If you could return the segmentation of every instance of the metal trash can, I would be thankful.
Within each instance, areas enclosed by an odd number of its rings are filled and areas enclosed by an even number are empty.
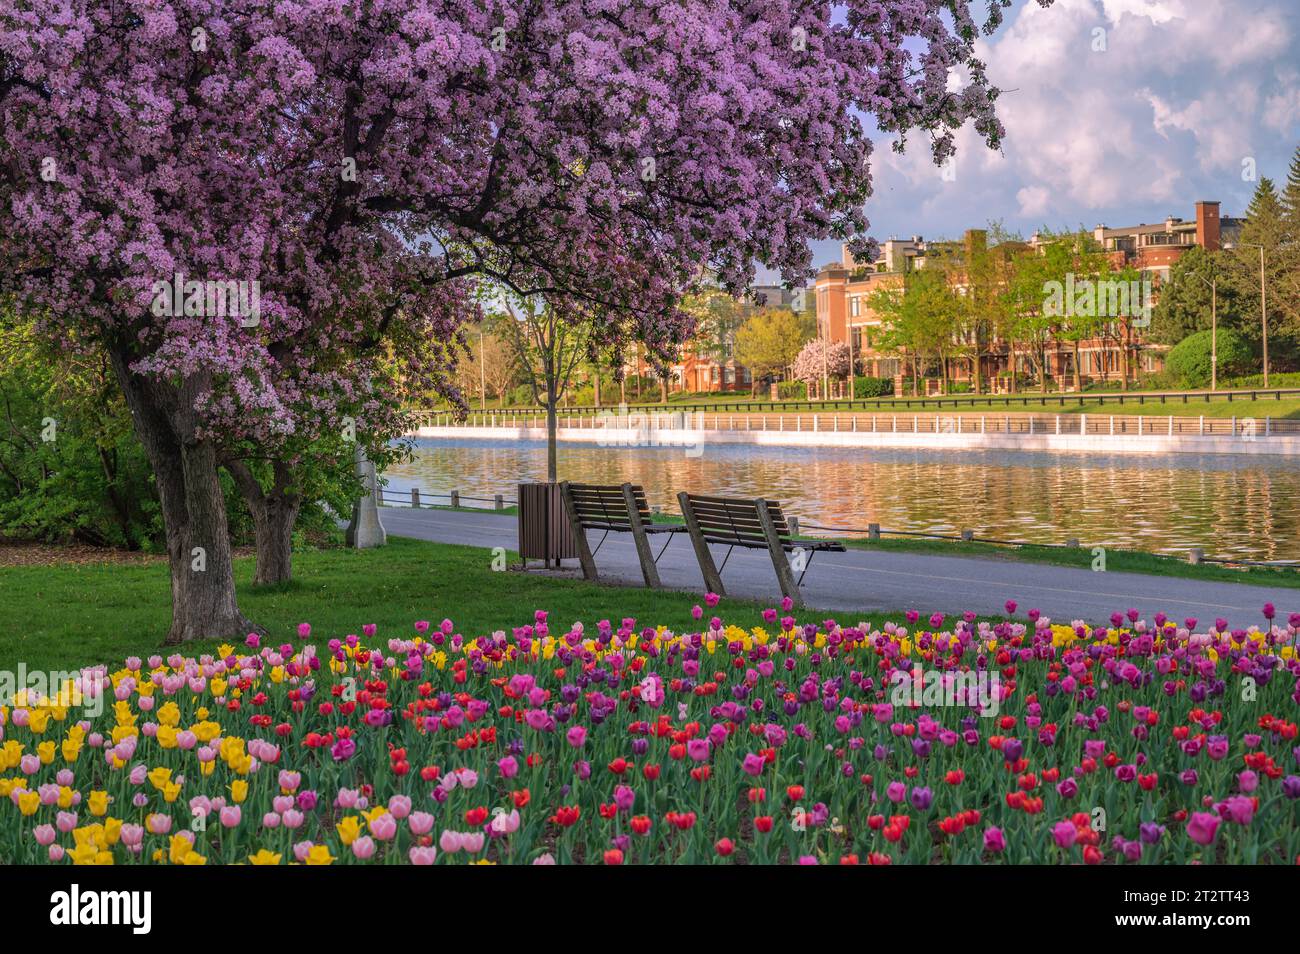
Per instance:
[[[526,567],[528,559],[541,559],[550,567],[552,560],[557,568],[560,560],[577,558],[577,549],[567,517],[558,483],[537,482],[518,484],[518,549]]]

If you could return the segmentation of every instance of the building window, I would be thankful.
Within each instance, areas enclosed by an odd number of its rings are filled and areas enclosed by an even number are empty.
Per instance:
[[[860,314],[860,304],[861,300],[859,296],[855,296],[850,299],[850,315],[857,318]]]

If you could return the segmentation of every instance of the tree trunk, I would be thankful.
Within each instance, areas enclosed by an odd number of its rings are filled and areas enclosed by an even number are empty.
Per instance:
[[[1080,343],[1076,339],[1073,344],[1073,374],[1075,393],[1081,393]]]
[[[292,475],[287,464],[276,460],[273,465],[274,485],[266,492],[246,464],[238,460],[224,463],[249,507],[254,523],[256,559],[255,585],[287,583],[292,577],[292,533],[302,502],[301,496],[291,491]]]
[[[1013,394],[1017,393],[1017,376],[1018,372],[1017,365],[1017,353],[1013,342],[1010,346],[1009,357],[1009,393]]]
[[[113,365],[139,437],[150,460],[159,497],[170,567],[173,619],[165,640],[170,645],[196,639],[241,639],[251,631],[260,631],[239,612],[234,584],[229,531],[214,446],[195,437],[196,416],[193,407],[206,382],[188,377],[176,388],[163,388],[129,371],[130,358],[119,346],[112,349]]]
[[[558,426],[556,409],[559,397],[554,393],[554,384],[549,384],[547,395],[547,481],[554,484],[557,480],[557,432]]]

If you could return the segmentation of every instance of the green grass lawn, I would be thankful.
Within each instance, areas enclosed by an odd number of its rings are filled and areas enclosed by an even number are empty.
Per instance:
[[[253,588],[253,559],[236,559],[236,578],[242,612],[267,630],[273,642],[297,641],[297,624],[310,621],[313,641],[359,633],[363,624],[376,623],[380,637],[410,635],[414,621],[451,619],[466,637],[529,624],[536,609],[548,610],[552,631],[564,632],[574,620],[582,620],[590,633],[606,617],[617,627],[623,617],[635,617],[641,625],[667,625],[677,631],[695,625],[689,611],[702,597],[693,594],[614,587],[543,577],[535,573],[492,571],[489,550],[390,537],[388,547],[370,550],[331,549],[294,554],[295,581],[285,587]],[[168,654],[177,650],[161,645],[170,620],[170,586],[165,562],[126,565],[116,563],[0,568],[0,669],[13,670],[21,661],[31,670],[62,669],[85,664],[119,662],[128,655]],[[760,624],[762,606],[751,601],[724,599],[713,613],[744,627]],[[216,643],[188,643],[185,654],[209,651]]]

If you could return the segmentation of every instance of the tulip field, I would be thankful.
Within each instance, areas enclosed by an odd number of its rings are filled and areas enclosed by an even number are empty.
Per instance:
[[[1300,667],[1295,650],[1300,613],[1281,621],[1269,605],[1250,629],[1127,612],[1096,628],[1008,605],[1004,621],[908,613],[879,627],[792,617],[789,606],[765,611],[762,625],[743,630],[709,616],[710,596],[680,633],[650,620],[562,622],[539,610],[495,633],[461,633],[453,620],[414,623],[409,631],[317,633],[305,622],[292,644],[266,645],[256,636],[194,659],[179,652],[90,669],[43,695],[25,690],[0,712],[0,861],[54,865],[379,864],[1077,864],[1295,863],[1300,855],[1300,741],[1297,737]]]

